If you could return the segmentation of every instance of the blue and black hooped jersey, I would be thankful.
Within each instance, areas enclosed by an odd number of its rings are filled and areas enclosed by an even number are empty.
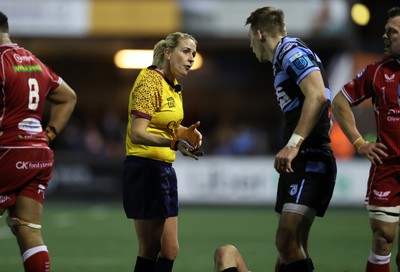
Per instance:
[[[305,98],[299,86],[300,81],[313,71],[318,70],[321,72],[324,81],[326,94],[328,101],[319,120],[310,134],[304,142],[302,147],[329,147],[330,139],[329,135],[330,123],[330,115],[331,93],[326,75],[320,59],[304,42],[297,38],[284,37],[278,45],[274,58],[273,63],[274,84],[277,100],[284,115],[285,122],[284,137],[285,144],[289,140],[300,118],[302,108]]]

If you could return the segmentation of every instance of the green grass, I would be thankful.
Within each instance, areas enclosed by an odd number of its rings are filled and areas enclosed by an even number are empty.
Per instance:
[[[79,271],[84,272],[121,271],[132,272],[137,252],[136,238],[132,221],[125,218],[121,205],[117,204],[83,204],[75,205],[50,203],[46,203],[42,225],[45,240],[50,252],[52,271],[63,272]],[[174,272],[213,272],[213,252],[216,247],[226,243],[233,243],[240,249],[251,270],[255,272],[273,271],[277,253],[274,244],[274,239],[277,222],[277,218],[271,207],[181,207],[179,223],[180,251],[174,266]],[[312,229],[309,246],[317,271],[330,272],[363,272],[369,251],[371,238],[368,223],[367,213],[361,209],[330,209],[323,219],[317,218]],[[23,271],[16,243],[5,223],[4,217],[0,222],[0,271]],[[392,261],[392,271],[396,270]]]

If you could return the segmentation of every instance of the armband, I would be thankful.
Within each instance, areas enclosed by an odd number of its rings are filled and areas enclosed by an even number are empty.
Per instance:
[[[360,137],[356,139],[353,143],[354,148],[357,150],[366,142],[362,137]]]
[[[304,140],[304,137],[301,136],[295,133],[293,133],[286,146],[295,148],[299,149]]]
[[[53,141],[56,137],[57,136],[57,132],[54,126],[47,126],[45,130],[45,134],[48,139],[49,142]]]

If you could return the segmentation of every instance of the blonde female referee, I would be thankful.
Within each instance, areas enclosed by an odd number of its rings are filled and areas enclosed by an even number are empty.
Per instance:
[[[184,155],[196,159],[203,154],[199,149],[202,142],[202,135],[197,129],[200,124],[199,121],[187,128],[181,124],[184,117],[182,98],[182,86],[177,82],[177,78],[186,76],[194,63],[197,51],[197,42],[193,36],[185,33],[176,32],[169,35],[154,46],[153,66],[143,69],[137,78],[130,94],[126,143],[126,158],[123,164],[123,205],[127,217],[133,219],[138,241],[138,252],[134,272],[146,272],[150,271],[165,272],[170,272],[179,249],[178,238],[178,204],[177,179],[175,171],[172,165],[175,159],[175,151],[179,150]]]

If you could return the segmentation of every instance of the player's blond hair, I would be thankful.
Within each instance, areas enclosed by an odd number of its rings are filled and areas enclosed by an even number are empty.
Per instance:
[[[154,47],[153,57],[153,61],[152,65],[156,66],[159,69],[161,69],[163,65],[164,61],[164,55],[165,49],[169,49],[171,53],[176,47],[177,47],[180,40],[183,39],[192,39],[196,44],[197,46],[197,41],[192,35],[185,33],[180,32],[176,32],[170,34],[163,39],[158,42]]]
[[[258,30],[263,31],[267,31],[271,36],[276,37],[280,35],[286,35],[286,27],[285,23],[284,12],[280,9],[273,7],[264,7],[256,10],[252,12],[250,16],[247,19],[245,25],[250,25],[251,30],[256,31]]]

